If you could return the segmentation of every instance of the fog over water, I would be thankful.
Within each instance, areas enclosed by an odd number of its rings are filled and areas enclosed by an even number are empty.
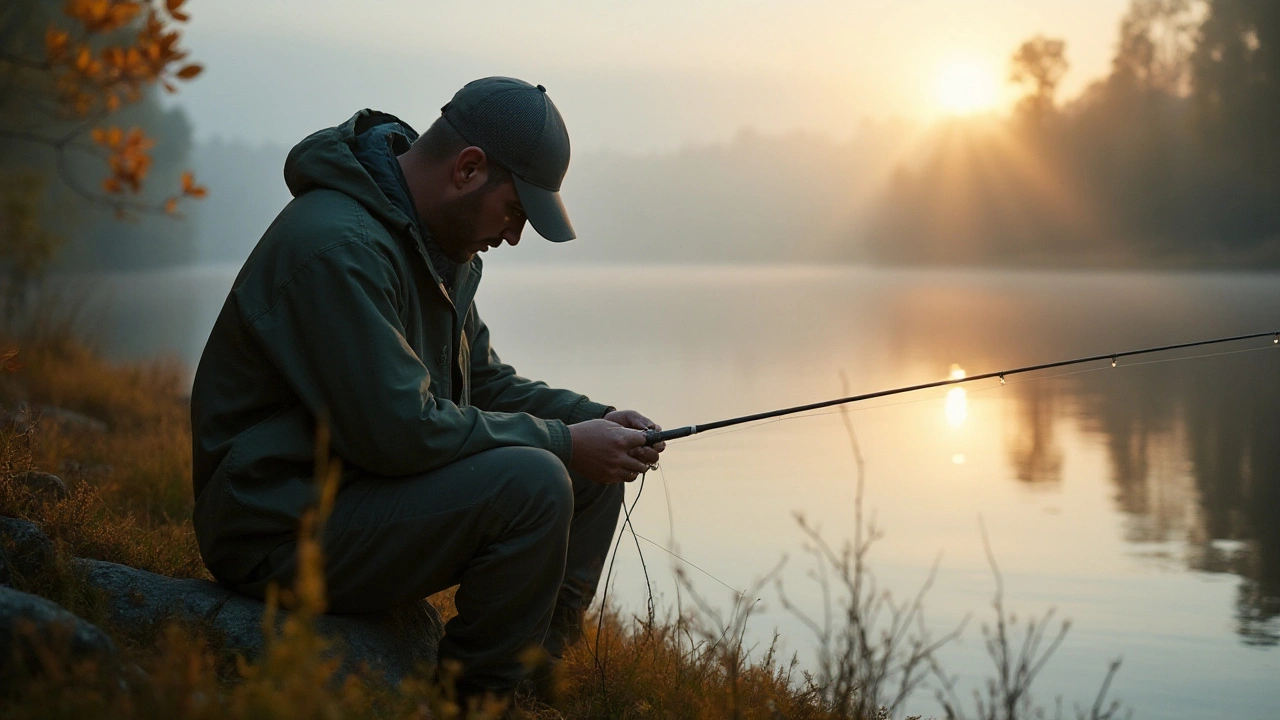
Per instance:
[[[1280,504],[1279,349],[1266,340],[1171,355],[1066,369],[1042,377],[969,384],[958,398],[942,390],[863,404],[850,415],[867,463],[867,503],[886,535],[870,556],[877,580],[900,597],[915,592],[940,554],[938,581],[924,601],[929,625],[938,635],[973,615],[962,639],[943,650],[943,664],[970,688],[989,672],[977,627],[988,620],[994,584],[982,550],[978,518],[985,524],[1005,580],[1007,605],[1021,617],[1056,608],[1074,627],[1036,686],[1038,700],[1091,701],[1111,658],[1125,658],[1112,691],[1144,717],[1201,718],[1228,709],[1233,718],[1271,718],[1280,694],[1273,682],[1280,668],[1280,541],[1274,511]],[[1085,355],[1280,328],[1280,277],[1271,275],[877,270],[853,268],[546,266],[505,265],[494,255],[477,301],[503,357],[525,373],[620,406],[636,407],[670,427],[840,396],[843,372],[853,393],[941,379],[956,365],[972,374]],[[673,442],[634,514],[637,531],[715,575],[687,569],[698,590],[726,609],[733,601],[719,581],[745,589],[786,557],[780,577],[788,597],[810,613],[821,609],[794,515],[801,514],[837,545],[851,534],[854,467],[839,414],[815,415]],[[174,352],[192,366],[236,268],[228,265],[109,277],[99,282],[92,307],[106,351],[119,359]],[[779,628],[786,648],[811,663],[814,643],[771,586],[763,589],[750,636],[764,642]],[[613,598],[641,614],[647,593],[633,546],[623,544]],[[674,603],[673,559],[642,542],[660,607]],[[935,712],[927,692],[911,703],[915,712]]]
[[[593,151],[576,153],[562,191],[579,239],[559,246],[541,241],[530,227],[518,247],[502,249],[504,263],[553,263],[558,265],[625,261],[652,264],[700,263],[817,262],[849,256],[849,240],[877,197],[894,163],[900,161],[915,133],[904,123],[866,123],[850,138],[839,142],[827,136],[796,132],[772,136],[744,130],[727,141],[646,154]],[[194,159],[205,181],[219,190],[190,210],[196,233],[196,258],[202,262],[241,262],[290,196],[282,177],[288,146],[219,140],[197,145]],[[403,118],[423,131],[431,119]],[[324,118],[323,122],[336,125],[350,116]]]
[[[189,166],[210,197],[181,205],[185,218],[122,223],[65,188],[50,197],[49,226],[70,236],[51,286],[82,305],[81,326],[112,360],[174,356],[192,370],[239,265],[289,198],[281,170],[291,145],[368,107],[395,113],[421,132],[457,88],[474,77],[507,73],[547,85],[573,136],[573,161],[562,192],[580,238],[569,244],[544,243],[528,228],[521,243],[489,254],[477,304],[504,359],[527,375],[642,411],[669,427],[1010,367],[1280,328],[1280,13],[1248,0],[1189,2],[952,0],[634,4],[350,2],[343,0],[197,3],[186,41],[206,71],[173,99],[149,94],[137,117],[160,141],[147,191],[161,199]],[[639,615],[652,591],[661,610],[676,604],[675,567],[718,609],[778,567],[776,579],[759,589],[747,638],[766,645],[777,628],[784,649],[812,668],[817,644],[803,620],[784,609],[780,592],[811,618],[823,611],[797,515],[837,547],[854,533],[855,464],[844,420],[849,420],[866,463],[866,505],[885,534],[869,557],[878,584],[908,598],[939,568],[923,606],[935,636],[971,621],[940,657],[965,696],[990,673],[981,634],[996,586],[979,531],[984,526],[1004,581],[1006,605],[1022,619],[1053,610],[1074,625],[1033,689],[1039,705],[1091,703],[1111,659],[1124,658],[1111,692],[1143,718],[1275,718],[1280,699],[1280,348],[1266,340],[1066,369],[876,401],[672,442],[632,516],[653,584],[649,587],[631,541],[623,540],[610,599]],[[48,149],[0,156],[8,170],[41,161],[57,177]],[[946,77],[976,78],[990,93],[936,85]],[[938,714],[927,690],[908,704],[912,713]],[[100,167],[74,166],[83,185],[99,187]]]

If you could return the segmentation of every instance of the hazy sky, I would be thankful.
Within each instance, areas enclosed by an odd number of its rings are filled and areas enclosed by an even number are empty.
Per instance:
[[[1126,0],[663,0],[625,3],[602,0],[439,2],[417,0],[192,0],[186,44],[207,70],[176,97],[192,114],[198,138],[220,137],[291,144],[313,130],[338,123],[363,106],[395,113],[422,131],[438,114],[439,107],[467,80],[490,74],[512,75],[546,85],[566,119],[576,150],[649,151],[727,139],[744,126],[767,132],[810,130],[841,138],[852,134],[861,120],[901,118],[927,121],[941,116],[937,82],[948,66],[963,61],[1002,85],[1009,55],[1021,41],[1039,32],[1065,39],[1071,68],[1063,87],[1067,97],[1106,73]]]

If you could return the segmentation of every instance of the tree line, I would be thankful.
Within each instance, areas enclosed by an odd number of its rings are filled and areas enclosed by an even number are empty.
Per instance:
[[[1111,72],[1068,103],[1056,100],[1057,86],[1069,68],[1068,49],[1062,40],[1037,35],[1019,47],[1011,56],[1009,78],[1026,92],[1009,117],[958,119],[944,123],[934,133],[920,163],[898,167],[850,251],[860,259],[894,263],[1105,266],[1230,267],[1280,267],[1280,99],[1280,4],[1255,0],[1134,0],[1121,22]]]

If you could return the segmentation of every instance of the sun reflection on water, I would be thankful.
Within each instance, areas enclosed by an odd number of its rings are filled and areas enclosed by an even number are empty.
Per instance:
[[[967,418],[968,410],[966,391],[960,387],[953,387],[947,393],[945,405],[945,414],[950,425],[957,428],[961,426]],[[953,364],[950,373],[950,378],[954,380],[963,379],[966,375],[965,371],[957,365]]]

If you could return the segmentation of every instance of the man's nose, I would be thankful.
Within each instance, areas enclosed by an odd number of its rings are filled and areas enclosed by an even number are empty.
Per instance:
[[[510,246],[515,246],[519,243],[522,231],[525,223],[522,221],[513,228],[509,227],[503,232],[503,237]]]

